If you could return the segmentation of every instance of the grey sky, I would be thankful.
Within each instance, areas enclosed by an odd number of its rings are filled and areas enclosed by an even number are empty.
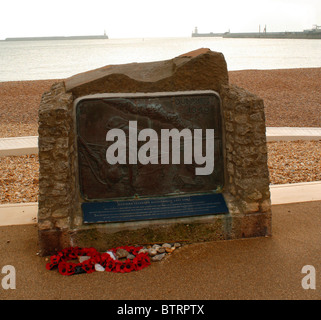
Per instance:
[[[41,0],[2,0],[0,4],[0,38],[32,36],[77,35],[103,34],[104,29],[111,38],[152,37],[179,37],[190,36],[193,29],[197,25],[199,32],[224,32],[228,30],[232,32],[257,32],[260,24],[262,29],[267,24],[267,31],[300,31],[304,29],[310,29],[315,24],[321,25],[321,0],[227,0],[218,2],[213,0],[165,0],[161,1],[149,0],[57,0],[53,1]]]

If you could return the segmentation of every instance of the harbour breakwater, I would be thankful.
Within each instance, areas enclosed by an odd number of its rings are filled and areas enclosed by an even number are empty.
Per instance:
[[[108,39],[108,36],[106,35],[91,35],[87,36],[63,36],[43,37],[21,37],[11,38],[7,38],[3,41],[38,41],[57,40],[86,40],[95,39],[93,40],[102,39]]]
[[[192,37],[212,37],[235,38],[252,38],[275,39],[321,39],[321,31],[315,32],[310,31],[312,32],[263,32],[241,33],[232,33],[228,32],[224,33],[211,33],[213,32],[207,33],[192,33]]]

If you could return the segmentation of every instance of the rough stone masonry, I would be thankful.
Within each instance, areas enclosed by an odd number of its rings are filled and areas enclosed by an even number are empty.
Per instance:
[[[225,239],[233,239],[271,235],[271,210],[265,129],[264,105],[262,99],[241,88],[229,85],[227,67],[223,54],[206,49],[200,49],[169,60],[146,63],[135,63],[120,65],[110,65],[102,68],[79,74],[53,85],[50,91],[43,94],[39,110],[39,160],[40,164],[38,225],[40,253],[45,256],[68,246],[93,246],[99,250],[103,250],[119,245],[149,243],[174,242],[184,239],[192,242]],[[82,199],[79,190],[76,127],[74,101],[81,96],[102,93],[168,92],[190,91],[196,90],[215,90],[220,96],[223,116],[224,168],[225,185],[222,191],[229,210],[229,214],[220,214],[197,217],[167,219],[135,222],[84,224],[81,208]]]

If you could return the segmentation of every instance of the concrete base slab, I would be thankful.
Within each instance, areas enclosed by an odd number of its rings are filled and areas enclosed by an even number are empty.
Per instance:
[[[29,136],[25,137],[2,138],[0,140],[0,156],[18,156],[32,154],[38,154],[38,136]]]
[[[321,140],[321,128],[307,127],[268,127],[267,126],[266,131],[267,142],[276,141],[287,141],[308,140]]]
[[[33,203],[26,203],[8,204],[0,205],[0,226],[18,225],[25,224],[32,224],[37,223],[38,206],[37,202]]]
[[[314,182],[300,183],[277,185],[270,185],[271,199],[272,205],[291,203],[305,202],[310,201],[317,201],[321,200],[321,181]]]

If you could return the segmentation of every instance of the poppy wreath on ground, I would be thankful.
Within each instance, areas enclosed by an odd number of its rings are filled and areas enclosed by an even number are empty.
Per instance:
[[[46,265],[46,269],[51,270],[57,267],[60,274],[65,275],[70,275],[84,273],[91,273],[95,271],[95,264],[99,264],[106,269],[105,271],[122,273],[140,270],[150,265],[150,260],[147,253],[139,253],[139,250],[143,247],[123,246],[108,250],[115,254],[118,249],[123,249],[130,253],[135,258],[122,261],[113,259],[109,253],[100,253],[94,248],[88,248],[72,247],[66,248],[54,255],[50,257],[50,261]],[[83,263],[67,262],[74,259],[78,259],[79,256],[89,256],[89,259],[82,262]]]

